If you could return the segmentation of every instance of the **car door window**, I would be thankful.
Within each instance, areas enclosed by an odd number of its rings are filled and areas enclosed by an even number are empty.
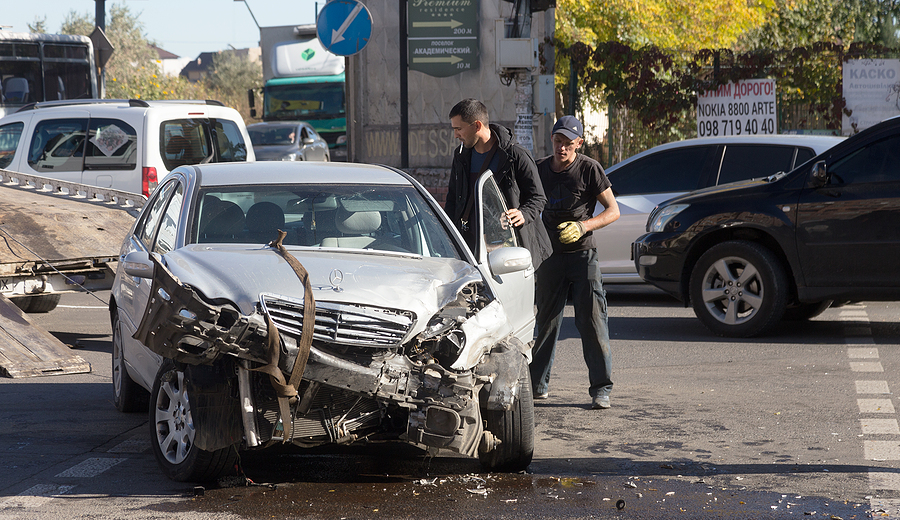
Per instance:
[[[793,168],[800,165],[813,158],[816,154],[814,150],[807,148],[800,147],[797,150],[795,161],[792,167]]]
[[[238,162],[247,160],[247,147],[242,135],[236,123],[229,120],[215,120],[215,132],[218,150],[217,151],[217,160],[220,162]]]
[[[658,152],[623,166],[610,173],[609,177],[616,195],[625,195],[691,191],[702,187],[704,167],[715,147],[709,146],[696,146]]]
[[[92,118],[90,122],[84,167],[85,170],[132,170],[136,169],[137,153],[137,133],[133,127],[122,120],[102,118]]]
[[[765,177],[783,171],[790,171],[794,160],[794,146],[762,145],[727,145],[725,151],[720,170],[717,184],[722,184],[754,178]]]
[[[507,208],[494,179],[490,172],[485,172],[479,182],[479,190],[481,194],[481,206],[476,231],[480,231],[480,236],[484,239],[475,243],[476,254],[480,262],[485,262],[487,258],[487,253],[502,247],[517,246],[516,236],[505,215]]]
[[[35,171],[42,172],[82,171],[87,119],[73,119],[59,119],[40,121],[35,128],[30,148],[28,163]]]
[[[169,171],[178,166],[196,164],[200,163],[210,156],[209,149],[210,145],[207,124],[203,119],[182,119],[165,121],[161,125],[161,134],[160,150],[164,164]]]
[[[168,203],[165,211],[163,212],[159,230],[154,246],[153,251],[162,255],[167,253],[174,249],[176,242],[179,218],[183,200],[183,185],[178,183]]]
[[[13,160],[24,128],[24,123],[19,122],[12,123],[0,126],[0,168],[5,169],[9,167]]]
[[[828,171],[830,175],[830,184],[836,185],[849,184],[857,184],[900,180],[900,154],[897,149],[900,144],[900,136],[893,136],[871,143],[828,167]]]
[[[174,187],[175,181],[167,183],[162,189],[157,190],[157,196],[150,204],[149,210],[145,210],[142,216],[142,220],[135,229],[135,235],[143,244],[146,249],[149,250],[161,219],[165,205],[169,195]]]

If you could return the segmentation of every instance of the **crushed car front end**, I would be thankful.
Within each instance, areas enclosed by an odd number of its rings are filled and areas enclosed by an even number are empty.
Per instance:
[[[205,400],[194,404],[194,418],[205,433],[196,440],[198,448],[212,451],[232,444],[239,438],[244,448],[258,448],[285,441],[304,447],[365,441],[402,441],[472,456],[500,444],[493,433],[484,429],[483,412],[511,410],[519,397],[521,379],[527,376],[528,347],[513,336],[500,301],[494,298],[477,268],[455,260],[452,268],[419,273],[409,280],[382,280],[385,292],[398,284],[410,287],[416,277],[424,282],[406,298],[389,298],[404,305],[399,308],[361,296],[348,285],[347,290],[314,277],[310,286],[316,296],[312,340],[305,351],[303,347],[303,322],[307,306],[303,290],[277,291],[278,285],[265,286],[252,308],[221,298],[209,299],[201,281],[228,276],[196,276],[199,262],[188,262],[186,257],[214,253],[189,250],[171,253],[165,262],[148,254],[153,273],[150,303],[135,338],[155,353],[185,366],[189,388]],[[358,256],[339,266],[350,276]],[[374,261],[423,263],[397,258],[369,259],[369,268]],[[225,385],[214,377],[194,376],[211,371],[229,380]],[[293,286],[289,276],[277,276],[282,289]],[[303,376],[290,385],[299,358]],[[370,287],[364,294],[379,294],[378,287]],[[304,258],[305,263],[316,265],[315,258]],[[273,326],[278,340],[271,341]]]

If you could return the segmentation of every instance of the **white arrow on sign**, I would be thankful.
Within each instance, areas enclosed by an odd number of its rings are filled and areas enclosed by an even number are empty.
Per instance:
[[[332,33],[331,45],[333,45],[344,40],[343,36],[347,29],[363,8],[363,4],[358,2],[357,2],[353,9],[343,23],[337,30],[333,30]]]
[[[425,28],[443,27],[456,28],[463,25],[463,23],[452,19],[448,21],[438,22],[413,22],[413,27],[416,28],[420,27]]]
[[[446,63],[455,64],[463,61],[463,58],[454,55],[449,57],[442,57],[420,58],[412,58],[413,63]]]

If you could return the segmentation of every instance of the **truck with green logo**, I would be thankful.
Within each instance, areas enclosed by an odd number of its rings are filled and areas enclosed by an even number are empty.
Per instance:
[[[261,58],[263,63],[262,110],[260,115],[255,106],[256,94],[251,90],[249,97],[252,117],[261,117],[264,122],[285,121],[306,121],[329,143],[331,160],[347,161],[346,116],[344,58],[328,52],[317,39],[315,24],[294,26],[260,27]]]

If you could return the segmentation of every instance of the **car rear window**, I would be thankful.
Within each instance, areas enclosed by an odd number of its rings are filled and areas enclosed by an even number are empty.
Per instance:
[[[765,145],[727,145],[721,167],[717,184],[722,184],[754,178],[765,177],[783,171],[790,171],[793,165],[795,148],[791,146]]]
[[[696,146],[662,151],[622,166],[608,175],[616,195],[624,195],[691,191],[701,187],[703,168],[714,147],[710,146]]]
[[[233,121],[225,119],[180,119],[164,121],[161,125],[160,133],[161,137],[160,152],[164,164],[168,170],[184,165],[198,164],[202,162],[241,162],[247,160],[247,146],[238,125]]]

